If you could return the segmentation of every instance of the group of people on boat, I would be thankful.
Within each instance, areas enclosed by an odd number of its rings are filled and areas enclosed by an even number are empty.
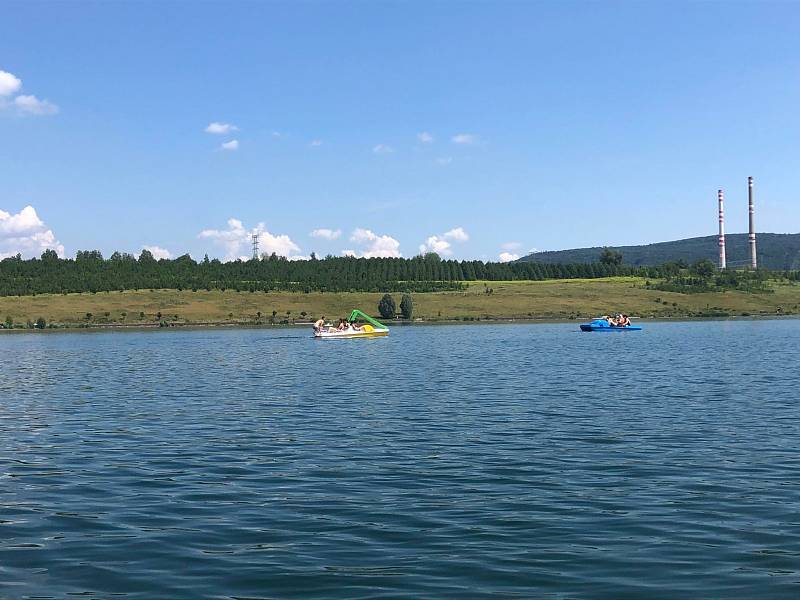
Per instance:
[[[315,322],[314,327],[315,334],[324,332],[333,333],[345,331],[349,330],[354,331],[359,331],[363,328],[354,322],[350,322],[345,319],[339,319],[339,322],[337,326],[326,326],[325,320],[325,316],[323,316]]]
[[[600,318],[606,320],[611,327],[626,327],[631,325],[631,321],[628,315],[620,313],[613,317],[606,315]]]

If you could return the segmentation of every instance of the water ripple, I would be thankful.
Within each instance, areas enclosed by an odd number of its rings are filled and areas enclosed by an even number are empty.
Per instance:
[[[641,335],[579,335],[573,325],[464,326],[396,328],[388,339],[317,343],[303,331],[238,330],[117,332],[0,336],[0,598],[395,598],[399,597],[618,598],[797,598],[800,593],[800,417],[796,344],[800,320],[649,324]]]

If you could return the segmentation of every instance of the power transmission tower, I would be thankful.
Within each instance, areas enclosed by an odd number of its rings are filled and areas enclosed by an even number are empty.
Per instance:
[[[254,260],[257,260],[259,256],[258,252],[259,242],[259,232],[258,234],[257,232],[252,234],[253,257]]]

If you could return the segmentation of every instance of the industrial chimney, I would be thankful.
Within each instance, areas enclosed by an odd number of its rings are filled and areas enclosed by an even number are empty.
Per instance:
[[[754,217],[753,186],[753,178],[748,176],[748,189],[749,211],[749,233],[748,238],[749,242],[751,269],[757,269],[756,232],[755,234]]]
[[[719,269],[723,271],[726,267],[726,250],[725,243],[724,220],[723,197],[723,192],[720,188],[718,191],[719,219]]]
[[[753,177],[747,177],[747,198],[750,214],[750,232],[747,237],[747,238],[750,243],[750,266],[754,269],[758,269],[758,260],[756,257],[756,229],[753,204]]]

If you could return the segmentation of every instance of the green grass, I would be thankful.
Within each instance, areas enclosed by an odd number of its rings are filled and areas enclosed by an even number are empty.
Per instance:
[[[471,282],[465,291],[414,294],[414,317],[427,320],[446,319],[529,318],[581,319],[614,312],[623,312],[640,317],[670,317],[724,315],[792,314],[800,312],[800,284],[773,283],[774,294],[757,294],[731,291],[691,294],[685,294],[649,289],[642,278],[609,278],[531,282]],[[159,319],[183,324],[216,323],[254,323],[261,311],[261,322],[268,322],[274,309],[277,323],[285,319],[302,320],[301,312],[307,312],[306,320],[325,314],[330,320],[347,315],[353,307],[376,315],[380,293],[315,293],[208,291],[144,290],[90,294],[46,295],[0,298],[0,323],[9,315],[18,327],[42,317],[49,323],[66,326],[120,324],[137,325],[156,324]],[[399,306],[400,294],[395,294],[395,299]]]

